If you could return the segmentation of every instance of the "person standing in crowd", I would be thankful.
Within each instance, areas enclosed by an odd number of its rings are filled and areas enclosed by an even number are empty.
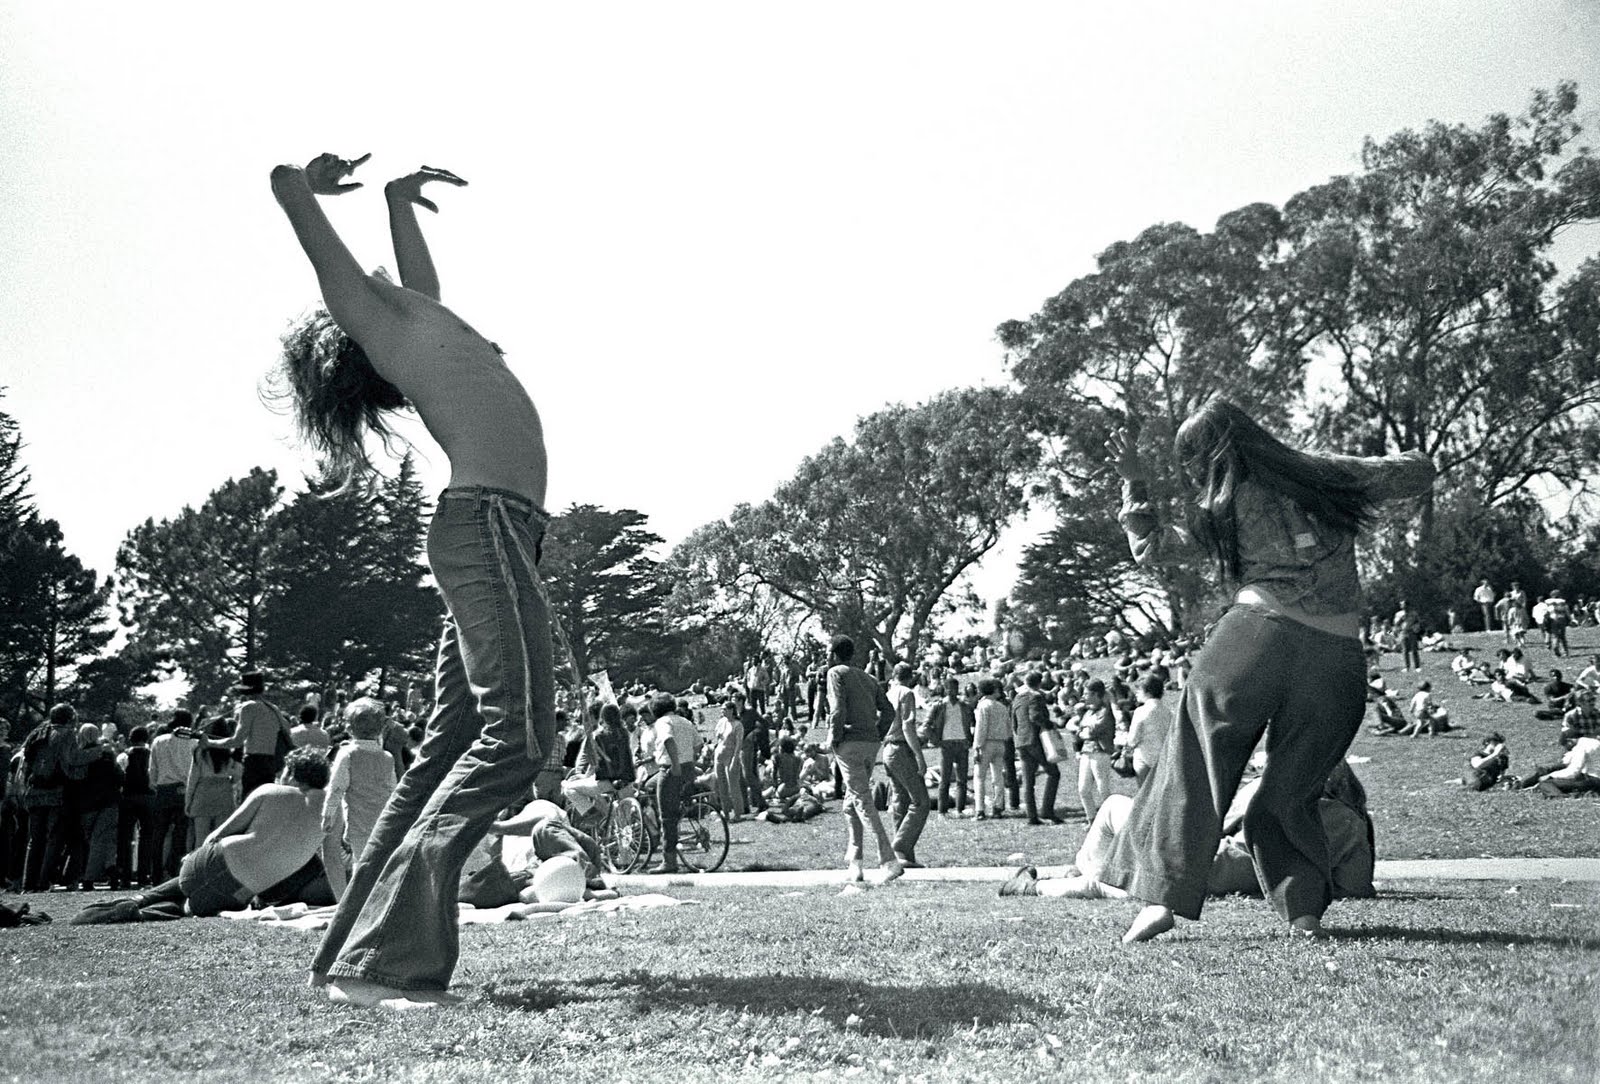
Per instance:
[[[633,782],[635,774],[635,763],[630,735],[624,726],[622,709],[614,702],[608,702],[601,707],[600,725],[595,735],[596,769],[597,778],[617,788]]]
[[[761,781],[760,767],[771,759],[772,752],[770,732],[762,715],[750,702],[741,697],[736,697],[743,734],[741,753],[742,759],[741,770],[746,793],[746,812],[758,813],[766,809],[767,805]]]
[[[27,818],[22,802],[23,785],[16,777],[21,764],[21,749],[11,743],[11,722],[0,717],[0,889],[17,892],[21,889],[22,869],[26,854]]]
[[[964,814],[968,797],[968,769],[975,719],[972,708],[961,699],[959,681],[953,677],[945,681],[945,697],[930,707],[926,723],[928,731],[940,745],[941,765],[938,811],[944,816],[951,810],[950,789],[953,783],[956,787],[955,812],[957,816]]]
[[[80,757],[76,710],[70,704],[60,703],[51,708],[48,719],[28,735],[23,748],[23,768],[27,787],[25,802],[28,818],[28,837],[24,877],[24,892],[47,892],[57,879],[78,825],[69,819],[66,801],[66,788],[69,780],[81,778],[84,759]]]
[[[1567,632],[1571,619],[1571,611],[1567,600],[1558,592],[1553,592],[1544,599],[1544,620],[1546,641],[1553,654],[1559,657],[1564,657],[1570,653],[1567,638]]]
[[[917,727],[917,707],[914,689],[915,669],[903,660],[894,667],[894,681],[886,693],[896,715],[883,744],[883,761],[893,791],[889,811],[894,828],[893,847],[896,859],[906,868],[922,868],[916,856],[916,848],[929,814],[930,801],[925,781],[927,767]]]
[[[294,747],[312,747],[327,751],[331,748],[332,740],[327,730],[322,726],[319,716],[319,709],[311,704],[302,705],[299,714],[299,723],[290,730],[290,739]]]
[[[654,873],[673,873],[678,871],[680,857],[678,847],[682,808],[686,790],[693,786],[697,749],[697,736],[693,723],[677,712],[677,700],[670,694],[663,693],[652,699],[651,708],[654,719],[654,755],[656,767],[655,785],[661,830],[662,862],[647,872]]]
[[[159,883],[177,875],[181,860],[188,849],[189,825],[185,810],[187,781],[197,744],[193,731],[194,718],[188,710],[177,709],[150,746],[150,777],[153,790],[152,813],[154,828],[150,841],[152,881]]]
[[[713,770],[716,794],[721,808],[731,821],[741,820],[747,808],[742,770],[744,735],[737,699],[731,699],[723,703],[722,717],[717,722],[713,737]]]
[[[1507,642],[1514,642],[1518,648],[1526,647],[1526,637],[1529,621],[1529,615],[1527,597],[1519,582],[1513,581],[1505,599],[1507,607],[1506,614],[1506,622]]]
[[[1119,727],[1116,709],[1101,678],[1093,678],[1085,685],[1085,712],[1078,720],[1078,789],[1086,820],[1092,822],[1102,803],[1111,792],[1111,760]]]
[[[377,821],[396,786],[397,778],[392,757],[382,748],[380,737],[387,717],[382,704],[374,698],[361,697],[347,706],[344,722],[351,739],[338,747],[331,766],[322,813],[324,835],[323,864],[334,899],[341,899],[348,884],[350,873],[362,858]]]
[[[757,655],[748,659],[745,675],[746,691],[749,703],[758,714],[764,715],[767,710],[768,690],[772,679],[763,656]]]
[[[1029,670],[1023,678],[1024,686],[1014,697],[1010,710],[1013,739],[1022,763],[1021,783],[1028,825],[1035,827],[1045,822],[1062,824],[1056,812],[1056,801],[1060,777],[1059,767],[1046,756],[1043,744],[1043,732],[1052,728],[1046,696],[1042,690],[1042,674],[1036,670]],[[1045,777],[1042,801],[1036,801],[1036,777],[1042,773]]]
[[[103,739],[101,728],[90,722],[78,727],[78,746],[80,753],[81,777],[67,780],[68,806],[78,820],[74,830],[80,847],[68,871],[68,882],[78,881],[82,890],[91,891],[114,866],[118,811],[122,779],[115,752]]]
[[[1420,653],[1420,639],[1421,631],[1419,618],[1409,607],[1408,603],[1402,600],[1394,618],[1394,629],[1399,638],[1402,655],[1402,669],[1408,672],[1414,669],[1420,672],[1422,665]]]
[[[1156,773],[1135,796],[1127,830],[1119,836],[1101,878],[1145,903],[1123,938],[1128,942],[1148,940],[1174,927],[1174,914],[1198,919],[1225,812],[1263,730],[1272,751],[1244,827],[1258,879],[1278,914],[1299,934],[1316,935],[1332,895],[1328,840],[1316,810],[1322,782],[1342,760],[1365,715],[1366,669],[1360,638],[1354,537],[1372,520],[1377,502],[1425,493],[1435,477],[1434,465],[1421,451],[1374,458],[1314,455],[1289,448],[1228,400],[1214,396],[1179,428],[1173,448],[1194,501],[1188,533],[1163,527],[1148,494],[1148,475],[1138,451],[1136,423],[1108,439],[1109,462],[1124,481],[1120,519],[1137,562],[1151,563],[1171,547],[1193,543],[1218,563],[1224,581],[1236,587],[1235,603],[1218,622],[1195,664]]]
[[[240,772],[226,740],[231,736],[231,728],[226,718],[218,717],[206,726],[205,739],[199,742],[193,753],[185,787],[185,813],[189,820],[196,840],[202,840],[231,815],[238,804],[236,793],[240,780]]]
[[[863,880],[864,827],[870,825],[876,839],[885,883],[901,876],[905,869],[895,856],[893,845],[871,795],[870,774],[882,740],[895,720],[896,712],[881,687],[866,672],[852,665],[856,645],[849,636],[835,636],[830,647],[832,664],[825,675],[829,706],[829,736],[837,768],[842,776],[848,838],[846,853],[847,869],[852,880]]]
[[[1496,595],[1487,578],[1483,578],[1473,592],[1473,599],[1479,607],[1483,623],[1483,631],[1488,632],[1493,630],[1492,615],[1496,599]]]
[[[986,677],[979,682],[979,700],[974,710],[975,722],[973,737],[976,782],[975,801],[977,819],[1003,818],[1005,805],[1003,760],[1006,752],[1006,743],[1011,727],[1010,711],[1000,699],[1000,685],[995,679]]]
[[[280,749],[292,748],[291,728],[282,713],[265,699],[266,683],[263,673],[252,671],[242,675],[240,683],[233,687],[233,692],[243,697],[234,714],[233,733],[229,740],[229,747],[241,750],[243,754],[243,773],[241,783],[241,798],[247,796],[254,788],[275,781],[281,769]]]
[[[153,884],[156,878],[155,822],[153,815],[153,793],[148,728],[136,725],[130,733],[128,747],[118,758],[122,779],[117,831],[117,874],[112,881],[112,888]],[[135,833],[138,841],[137,861],[134,849]]]
[[[1165,684],[1158,674],[1146,674],[1139,685],[1138,692],[1140,702],[1132,713],[1125,744],[1131,758],[1137,783],[1142,785],[1157,765],[1171,725],[1171,713],[1163,701]]]

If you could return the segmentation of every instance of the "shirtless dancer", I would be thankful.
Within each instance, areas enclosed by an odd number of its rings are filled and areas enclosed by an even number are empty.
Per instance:
[[[448,457],[452,473],[429,528],[426,555],[448,610],[437,661],[435,706],[416,760],[399,782],[378,822],[311,967],[311,985],[326,987],[330,1000],[401,1009],[443,1004],[457,958],[457,886],[464,863],[499,811],[525,796],[531,782],[546,794],[560,785],[563,751],[556,734],[549,612],[536,567],[545,526],[546,459],[540,418],[526,391],[502,360],[498,349],[441,304],[438,278],[417,221],[414,205],[438,209],[420,193],[427,182],[467,183],[449,172],[426,166],[385,186],[401,286],[364,272],[333,229],[317,200],[362,187],[345,179],[370,155],[351,161],[325,153],[303,167],[282,165],[271,171],[272,188],[313,266],[333,325],[314,323],[286,339],[285,368],[303,433],[317,451],[348,475],[370,468],[361,441],[367,429],[388,436],[384,413],[411,404]]]

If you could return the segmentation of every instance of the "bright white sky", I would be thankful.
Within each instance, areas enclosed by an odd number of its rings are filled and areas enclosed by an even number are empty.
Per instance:
[[[324,152],[373,153],[363,191],[330,202],[332,218],[364,264],[390,266],[381,182],[424,163],[451,168],[473,184],[434,192],[443,213],[424,217],[449,304],[503,347],[546,418],[552,511],[576,501],[641,509],[670,544],[790,476],[801,458],[890,400],[919,400],[947,387],[1005,380],[993,331],[1091,269],[1095,252],[1162,219],[1209,228],[1219,214],[1253,200],[1275,201],[1356,165],[1361,140],[1436,118],[1477,124],[1491,111],[1520,112],[1532,88],[1578,79],[1589,132],[1600,129],[1600,7],[1589,0],[1172,4],[425,4],[121,5],[0,0],[0,242],[6,281],[0,307],[0,405],[21,420],[39,508],[62,523],[69,548],[104,574],[131,526],[200,502],[219,482],[265,464],[293,483],[310,463],[293,443],[289,419],[263,407],[257,392],[287,321],[316,300],[315,282],[267,188],[269,167]],[[991,599],[1009,588],[1012,566],[993,560],[978,586]],[[430,489],[443,485],[445,460],[416,428]]]

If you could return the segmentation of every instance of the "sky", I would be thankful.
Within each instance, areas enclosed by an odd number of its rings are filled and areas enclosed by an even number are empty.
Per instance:
[[[358,175],[368,187],[324,204],[360,261],[392,269],[381,184],[426,162],[472,182],[432,193],[442,213],[422,215],[448,304],[502,347],[545,418],[553,512],[577,502],[640,509],[670,545],[744,501],[761,501],[810,454],[889,401],[919,402],[947,388],[1007,381],[995,325],[1032,314],[1112,244],[1162,220],[1209,228],[1222,213],[1356,170],[1362,141],[1437,119],[1478,125],[1491,112],[1519,113],[1533,88],[1576,79],[1589,136],[1600,129],[1600,0],[1171,4],[736,3],[120,5],[0,0],[0,254],[0,407],[20,421],[38,508],[61,523],[68,548],[104,575],[129,529],[200,503],[220,482],[266,465],[292,486],[312,465],[285,415],[261,394],[287,323],[316,303],[316,282],[267,186],[270,167],[327,152],[374,156]],[[1047,523],[1037,515],[1014,530],[975,581],[989,600],[1008,591],[1019,548]],[[430,490],[444,486],[449,466],[418,425],[407,426]]]

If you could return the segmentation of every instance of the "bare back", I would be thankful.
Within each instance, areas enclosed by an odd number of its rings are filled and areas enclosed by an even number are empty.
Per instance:
[[[273,886],[301,868],[318,851],[323,839],[321,818],[324,796],[323,790],[303,791],[298,787],[279,784],[266,784],[253,791],[250,800],[257,802],[253,816],[234,833],[216,840],[230,873],[247,889],[259,893]]]
[[[412,402],[426,427],[451,460],[451,485],[485,485],[511,490],[543,507],[547,484],[547,464],[541,420],[531,398],[492,344],[442,304],[420,293],[371,276],[369,280],[384,301],[387,314],[378,327],[368,330],[361,343],[376,370]]]

